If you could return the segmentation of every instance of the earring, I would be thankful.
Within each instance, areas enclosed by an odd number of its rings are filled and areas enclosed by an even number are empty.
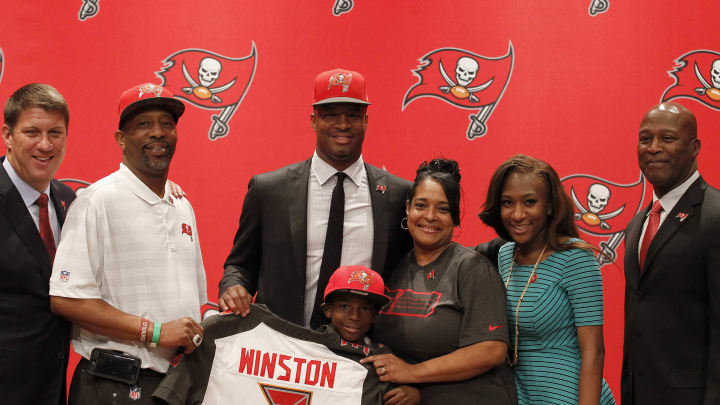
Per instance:
[[[408,230],[407,222],[408,218],[407,217],[403,217],[405,218],[401,219],[400,226],[402,229],[407,230]]]
[[[549,217],[552,213],[553,212],[549,209],[547,212],[547,214]]]

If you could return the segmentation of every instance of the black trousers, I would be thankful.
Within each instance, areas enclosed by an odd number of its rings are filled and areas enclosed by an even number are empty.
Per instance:
[[[136,384],[132,386],[122,383],[93,376],[86,372],[90,362],[85,359],[81,359],[76,368],[71,382],[68,405],[115,405],[130,404],[134,405],[153,404],[161,404],[165,402],[152,399],[152,394],[166,375],[149,369],[141,369]]]

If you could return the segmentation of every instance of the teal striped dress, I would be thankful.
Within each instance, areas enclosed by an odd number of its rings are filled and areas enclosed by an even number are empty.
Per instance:
[[[582,249],[572,249],[554,253],[538,265],[535,281],[531,283],[522,301],[519,314],[519,352],[515,375],[519,405],[530,404],[577,404],[579,375],[581,362],[576,326],[603,325],[603,308],[602,279],[599,267],[593,255]],[[533,265],[521,266],[515,264],[510,282],[507,288],[507,313],[511,344],[514,344],[515,318],[516,305],[532,271]],[[497,265],[504,283],[507,279],[515,247],[514,241],[501,247]],[[603,378],[600,405],[615,404],[611,391]]]

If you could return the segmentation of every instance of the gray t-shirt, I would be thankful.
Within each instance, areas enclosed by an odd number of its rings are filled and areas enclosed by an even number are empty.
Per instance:
[[[412,250],[393,272],[386,289],[392,300],[383,309],[373,328],[373,339],[388,345],[401,357],[412,363],[417,363],[448,354],[460,348],[488,340],[497,340],[508,343],[508,330],[505,309],[505,291],[497,271],[485,257],[472,250],[453,242],[435,261],[423,266],[418,265]],[[478,376],[461,382],[425,384],[418,386],[424,403],[516,404],[516,393],[512,373],[508,366],[503,365]]]

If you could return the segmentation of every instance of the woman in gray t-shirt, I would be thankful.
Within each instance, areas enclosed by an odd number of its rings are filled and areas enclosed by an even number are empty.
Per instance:
[[[486,258],[452,241],[453,228],[459,225],[460,177],[457,161],[435,159],[419,166],[411,195],[407,202],[407,227],[414,241],[414,247],[393,272],[387,286],[391,300],[383,309],[373,328],[375,340],[390,346],[401,358],[388,354],[368,357],[365,361],[372,362],[381,381],[416,385],[420,392],[423,403],[438,404],[516,404],[516,393],[512,374],[505,364],[508,342],[508,336],[504,289],[497,272]]]

